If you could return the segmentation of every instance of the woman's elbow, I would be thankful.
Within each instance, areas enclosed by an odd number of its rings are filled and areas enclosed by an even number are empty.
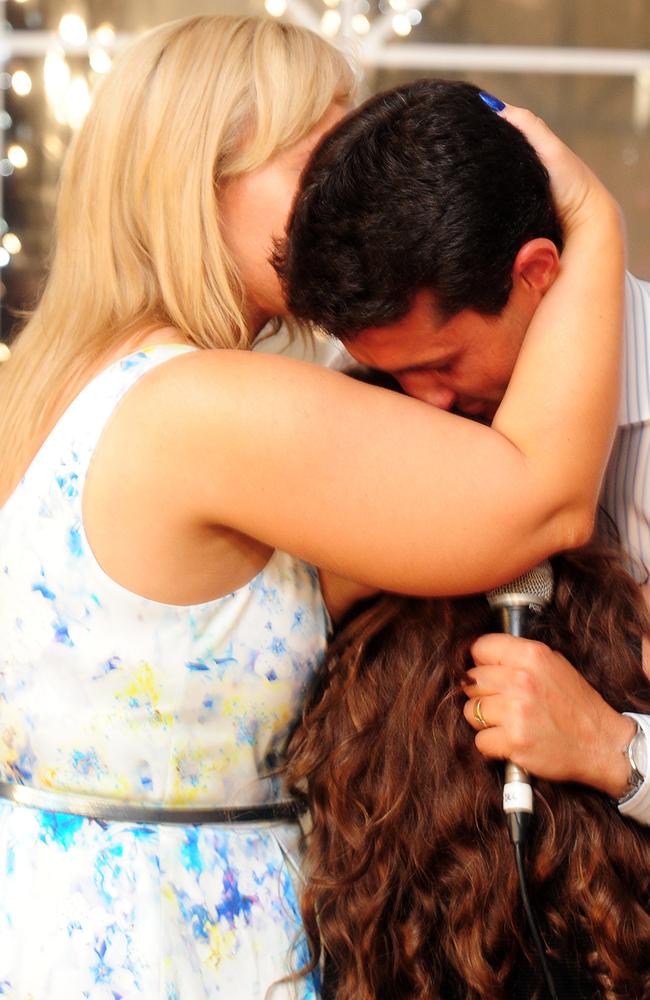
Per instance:
[[[553,535],[553,551],[556,552],[578,548],[586,544],[592,536],[595,528],[596,520],[596,504],[583,503],[563,509],[555,514],[551,528]]]

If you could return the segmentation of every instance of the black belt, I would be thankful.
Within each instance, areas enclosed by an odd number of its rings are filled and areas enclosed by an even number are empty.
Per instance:
[[[297,800],[285,800],[254,805],[226,806],[168,806],[143,802],[136,804],[125,802],[118,799],[60,791],[51,791],[11,782],[0,782],[0,797],[19,805],[46,811],[75,815],[103,822],[119,822],[147,824],[179,824],[183,825],[206,824],[236,824],[296,821],[303,810]]]

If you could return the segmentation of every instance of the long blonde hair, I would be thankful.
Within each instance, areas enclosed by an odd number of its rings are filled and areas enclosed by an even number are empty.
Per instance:
[[[61,405],[111,350],[132,333],[173,325],[190,342],[202,348],[250,346],[250,334],[244,319],[244,291],[220,230],[218,192],[223,180],[254,169],[308,133],[334,100],[349,100],[355,79],[344,57],[314,33],[282,22],[248,17],[198,16],[172,22],[147,33],[116,59],[114,68],[99,89],[87,119],[69,149],[62,173],[57,211],[55,248],[49,277],[40,302],[14,344],[11,359],[0,367],[0,424],[3,444],[0,465],[0,496],[14,482]]]

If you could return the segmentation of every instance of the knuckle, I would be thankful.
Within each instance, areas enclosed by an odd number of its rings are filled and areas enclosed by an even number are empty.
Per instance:
[[[547,127],[545,122],[542,118],[529,108],[521,109],[523,119],[528,123],[532,125],[537,125]]]
[[[473,703],[471,700],[466,702],[463,708],[463,713],[465,720],[471,727],[475,729],[479,728],[478,724],[476,720],[473,716]]]
[[[536,114],[528,108],[522,107],[517,107],[516,112],[518,117],[522,122],[524,124],[534,124],[536,120]]]
[[[490,757],[495,754],[490,752],[490,743],[487,731],[481,730],[476,734],[474,742],[477,749],[483,756]]]
[[[530,658],[531,662],[538,662],[548,651],[548,647],[542,642],[538,640],[531,640],[526,641],[526,646],[529,658]]]
[[[536,640],[527,640],[520,663],[529,671],[536,671],[543,669],[552,653],[544,643]]]
[[[534,677],[526,667],[521,666],[514,669],[513,684],[519,698],[530,699],[534,697],[536,689],[536,682]]]
[[[484,650],[488,650],[490,646],[491,635],[482,635],[475,639],[470,648],[473,655],[480,655]]]
[[[529,728],[520,722],[512,728],[510,735],[510,742],[512,751],[519,754],[526,751],[530,748],[531,739]]]

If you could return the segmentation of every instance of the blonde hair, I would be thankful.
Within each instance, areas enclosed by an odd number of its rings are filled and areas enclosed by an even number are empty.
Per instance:
[[[154,29],[117,57],[113,69],[99,89],[87,119],[69,149],[62,173],[56,220],[56,241],[50,274],[40,302],[15,343],[10,360],[0,367],[0,423],[3,445],[0,466],[0,494],[14,482],[61,405],[93,367],[130,334],[172,325],[190,342],[202,348],[250,346],[250,334],[244,318],[244,291],[220,229],[218,193],[222,181],[257,168],[281,149],[301,139],[320,120],[332,102],[349,100],[355,86],[352,70],[342,55],[315,34],[290,24],[250,17],[199,16],[176,21]]]

